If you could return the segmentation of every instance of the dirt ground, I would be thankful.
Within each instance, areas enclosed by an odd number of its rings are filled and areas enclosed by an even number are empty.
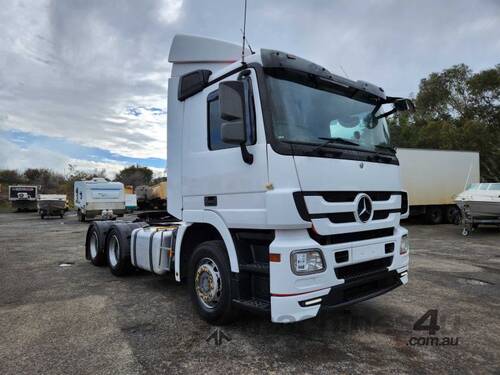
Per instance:
[[[482,227],[468,238],[461,237],[460,228],[452,225],[428,226],[408,224],[411,241],[410,283],[380,297],[343,309],[322,314],[318,318],[290,325],[273,324],[263,317],[244,314],[235,324],[221,328],[219,346],[216,339],[206,340],[217,329],[199,319],[191,304],[187,288],[168,277],[160,277],[141,272],[125,278],[116,278],[105,268],[96,268],[84,259],[84,239],[87,225],[78,222],[75,215],[70,213],[63,219],[42,220],[34,213],[0,213],[0,373],[5,374],[38,373],[51,374],[242,373],[377,373],[381,374],[458,373],[500,373],[500,229]],[[429,310],[436,310],[438,329],[434,336],[425,330],[414,330],[414,323]],[[428,318],[422,325],[430,324]]]

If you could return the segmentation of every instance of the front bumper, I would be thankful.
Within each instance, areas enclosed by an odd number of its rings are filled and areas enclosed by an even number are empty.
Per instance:
[[[288,233],[283,236],[278,236],[271,246],[271,252],[281,252],[281,264],[271,263],[270,267],[271,289],[271,318],[273,322],[288,323],[315,317],[320,311],[342,307],[369,299],[386,293],[408,282],[408,254],[399,255],[400,238],[408,232],[399,226],[395,231],[393,236],[380,239],[348,244],[350,260],[345,266],[337,264],[334,258],[334,253],[347,245],[321,246],[310,244],[310,238],[305,230],[299,241],[299,233]],[[291,274],[288,253],[294,250],[292,243],[297,247],[308,248],[318,248],[322,250],[326,261],[326,269],[323,273],[307,276],[298,276]],[[382,253],[377,249],[390,242],[394,243],[394,252],[388,255]],[[358,266],[371,261],[377,266],[373,269],[359,271]],[[340,273],[338,268],[346,268],[348,272]],[[365,252],[369,248],[374,248],[370,253]]]
[[[386,293],[404,284],[398,271],[385,271],[369,276],[368,276],[356,281],[347,282],[338,286],[331,288],[329,293],[322,299],[321,308],[324,309],[329,309],[342,307],[367,300]],[[302,305],[306,302],[299,302],[299,305]]]

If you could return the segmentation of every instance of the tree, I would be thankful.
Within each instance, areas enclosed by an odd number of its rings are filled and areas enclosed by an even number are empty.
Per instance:
[[[16,184],[23,183],[24,179],[22,175],[16,170],[10,170],[4,169],[6,170],[0,170],[0,182],[7,184]]]
[[[399,147],[405,147],[464,150],[476,151],[480,153],[481,175],[482,181],[500,181],[500,64],[494,68],[475,73],[466,65],[460,64],[444,70],[439,73],[433,73],[421,80],[416,98],[416,111],[414,115],[402,114],[388,120],[393,144]]]
[[[35,185],[41,186],[41,192],[46,193],[50,193],[57,192],[58,188],[65,182],[64,176],[48,169],[40,168],[37,169],[33,168],[27,168],[23,174],[26,182],[30,184]]]
[[[153,171],[147,167],[142,167],[138,165],[132,165],[121,170],[115,177],[115,181],[119,181],[127,185],[131,185],[135,187],[139,185],[150,185],[153,175]]]

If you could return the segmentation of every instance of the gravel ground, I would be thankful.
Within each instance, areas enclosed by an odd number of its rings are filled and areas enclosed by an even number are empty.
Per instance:
[[[266,318],[245,314],[231,326],[222,327],[222,333],[229,338],[218,345],[206,339],[216,329],[199,319],[191,304],[187,288],[168,277],[160,277],[141,272],[122,279],[113,277],[107,268],[96,268],[84,259],[84,239],[87,225],[77,222],[76,216],[70,213],[63,219],[40,220],[35,213],[0,214],[0,373],[5,374],[39,373],[58,374],[233,373],[379,373],[471,373],[500,373],[500,231],[496,228],[481,228],[468,238],[462,238],[459,227],[450,225],[430,226],[408,224],[411,238],[410,283],[383,296],[344,309],[322,314],[318,318],[290,325],[271,324]],[[430,309],[437,309],[439,329],[434,336],[442,344],[449,338],[458,341],[458,345],[436,345],[428,339],[428,331],[413,331],[414,322]]]

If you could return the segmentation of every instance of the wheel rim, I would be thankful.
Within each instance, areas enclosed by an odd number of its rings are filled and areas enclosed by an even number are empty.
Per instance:
[[[90,240],[90,251],[91,257],[92,259],[96,258],[98,251],[98,240],[97,233],[95,232],[93,232],[91,237]]]
[[[195,289],[198,299],[206,308],[211,309],[216,307],[221,297],[222,287],[222,281],[219,269],[216,263],[211,258],[203,258],[198,264],[195,276]]]
[[[113,235],[110,240],[108,250],[108,255],[110,264],[113,268],[118,264],[118,260],[120,256],[120,247],[118,238],[114,235]]]

